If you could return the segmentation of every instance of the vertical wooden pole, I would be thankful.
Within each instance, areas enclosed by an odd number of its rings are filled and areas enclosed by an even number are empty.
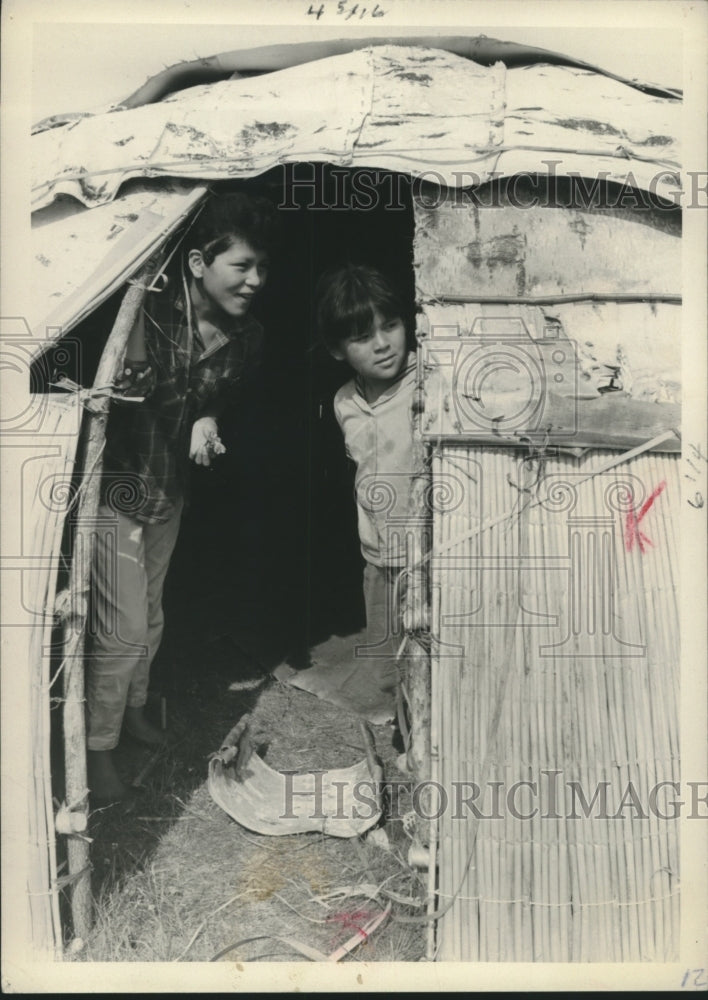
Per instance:
[[[408,517],[411,528],[408,535],[407,564],[409,571],[408,586],[405,598],[404,624],[408,624],[414,634],[427,633],[429,610],[429,562],[427,558],[431,543],[430,474],[425,445],[419,432],[423,390],[420,372],[415,397],[413,418],[413,458],[417,474],[413,480],[409,498]],[[429,781],[431,774],[431,757],[430,734],[431,712],[430,659],[426,645],[414,641],[409,643],[406,659],[406,682],[411,718],[408,765],[418,783]],[[426,846],[430,843],[428,823],[419,818],[417,824],[421,839]]]
[[[94,401],[85,421],[87,438],[80,500],[75,520],[70,580],[71,612],[64,625],[64,709],[63,713],[66,803],[74,811],[88,818],[88,801],[84,704],[84,657],[94,535],[93,531],[99,502],[102,458],[110,399],[104,397]],[[99,364],[95,382],[95,386],[105,386],[114,380],[145,296],[144,269],[136,283],[128,286]],[[75,937],[84,938],[92,927],[92,907],[88,841],[76,834],[67,834],[68,875],[73,878],[70,889],[73,932]],[[83,825],[79,818],[75,830]]]
[[[430,777],[430,677],[429,656],[426,646],[414,641],[408,644],[406,655],[406,667],[407,691],[411,716],[410,743],[408,754],[408,763],[418,781],[427,781]],[[408,564],[418,567],[411,572],[406,593],[406,619],[410,624],[413,636],[426,632],[425,622],[428,614],[428,562],[423,563],[423,558],[426,553],[428,529],[426,514],[428,491],[427,477],[414,482],[409,510],[412,522],[418,522],[409,535]]]

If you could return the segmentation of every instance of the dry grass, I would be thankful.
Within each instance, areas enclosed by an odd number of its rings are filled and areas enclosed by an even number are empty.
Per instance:
[[[342,840],[313,833],[279,838],[261,836],[244,830],[213,802],[206,787],[207,759],[243,712],[251,711],[253,740],[261,756],[274,768],[346,767],[366,756],[357,717],[271,679],[250,691],[227,692],[228,685],[217,671],[209,685],[203,674],[190,685],[180,682],[170,700],[170,722],[180,737],[176,745],[155,767],[135,811],[126,815],[109,809],[92,817],[96,928],[77,959],[87,961],[209,961],[227,948],[223,961],[297,961],[305,958],[276,937],[287,937],[330,954],[392,899],[424,898],[424,878],[410,869],[405,860],[408,841],[399,819],[385,823],[391,850],[385,850],[364,838]],[[424,928],[404,926],[390,919],[344,961],[417,961],[424,952]],[[373,730],[386,777],[397,778],[392,728],[384,725]],[[138,773],[148,753],[126,744],[119,759],[126,777]],[[393,902],[396,913],[420,913],[424,910]],[[237,942],[260,936],[269,938],[229,948]],[[349,887],[360,894],[343,896],[335,891]]]

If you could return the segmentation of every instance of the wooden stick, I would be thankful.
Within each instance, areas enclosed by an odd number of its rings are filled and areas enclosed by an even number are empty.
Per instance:
[[[378,776],[382,774],[382,770],[377,759],[375,744],[374,738],[368,723],[360,719],[359,726],[364,742],[368,766],[372,779],[376,780]]]
[[[95,412],[90,412],[86,419],[87,441],[84,460],[83,490],[76,516],[70,579],[70,592],[72,596],[72,613],[64,626],[64,714],[65,800],[81,802],[78,809],[88,816],[85,719],[84,714],[84,653],[93,548],[93,531],[98,507],[102,453],[104,446],[109,402],[106,397],[95,402]],[[106,385],[115,378],[129,336],[144,299],[145,289],[138,283],[128,286],[100,361],[95,380],[95,386]],[[89,859],[89,844],[79,837],[69,836],[67,843],[69,876],[85,872],[72,884],[71,907],[74,936],[85,937],[92,927],[92,902],[90,888]]]
[[[334,962],[338,962],[360,944],[367,941],[373,931],[383,923],[390,914],[391,910],[391,904],[388,904],[386,908],[362,927],[351,937],[327,957],[327,961]]]
[[[132,788],[142,788],[145,780],[160,760],[164,757],[166,748],[161,746],[152,753],[147,761],[132,782]]]
[[[440,719],[439,660],[435,642],[431,647],[430,668],[430,756],[431,780],[441,782],[440,739],[439,721]],[[429,899],[427,913],[431,913],[435,906],[435,891],[437,883],[438,846],[439,822],[431,822],[429,855],[430,861],[427,886]],[[440,632],[439,611],[436,595],[440,592],[433,589],[435,565],[430,567],[430,579],[429,583],[431,594],[430,621],[430,633],[432,637],[439,637]],[[432,919],[427,927],[426,944],[426,958],[429,962],[434,960],[436,948],[436,922]],[[440,532],[439,518],[435,518],[431,526],[433,551],[435,550],[435,541]],[[440,460],[433,458],[433,478]]]
[[[409,763],[417,780],[421,782],[430,778],[430,680],[429,657],[419,643],[410,643],[406,666],[406,675],[411,717],[411,743],[408,753]],[[409,515],[413,528],[408,534],[408,558],[410,566],[420,566],[425,555],[424,548],[427,534],[428,512],[426,508],[426,498],[429,481],[427,475],[421,474],[413,483],[409,500]],[[415,604],[409,608],[415,622],[420,622],[420,603],[423,598],[419,588],[408,588],[405,600],[407,605]],[[424,468],[424,445],[416,438],[414,444],[417,462]]]

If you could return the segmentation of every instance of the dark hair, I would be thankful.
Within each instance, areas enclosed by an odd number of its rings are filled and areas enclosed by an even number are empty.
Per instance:
[[[381,272],[371,267],[349,264],[324,273],[319,279],[316,290],[316,322],[319,336],[329,351],[336,350],[347,338],[364,336],[374,323],[374,311],[379,312],[385,320],[401,318],[408,329],[407,312],[397,292]]]
[[[210,265],[215,257],[227,250],[236,239],[243,239],[256,251],[271,251],[279,240],[280,220],[275,206],[265,197],[252,196],[240,192],[209,197],[186,240],[186,248],[195,248],[201,250],[205,264]]]

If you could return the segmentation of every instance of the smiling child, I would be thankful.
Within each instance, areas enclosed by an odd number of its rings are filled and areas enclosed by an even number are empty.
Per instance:
[[[250,316],[251,304],[266,282],[269,254],[277,229],[277,211],[267,199],[232,194],[211,197],[184,238],[183,274],[162,292],[148,292],[142,311],[129,339],[123,371],[116,384],[124,394],[144,397],[143,402],[116,402],[109,415],[92,579],[95,630],[87,665],[88,777],[94,802],[115,802],[127,797],[127,791],[116,770],[111,753],[118,743],[122,724],[132,737],[151,745],[165,738],[144,716],[150,666],[160,644],[163,627],[162,590],[178,533],[189,481],[190,460],[207,467],[225,449],[219,437],[219,413],[244,377],[259,363],[263,347],[263,327]]]

